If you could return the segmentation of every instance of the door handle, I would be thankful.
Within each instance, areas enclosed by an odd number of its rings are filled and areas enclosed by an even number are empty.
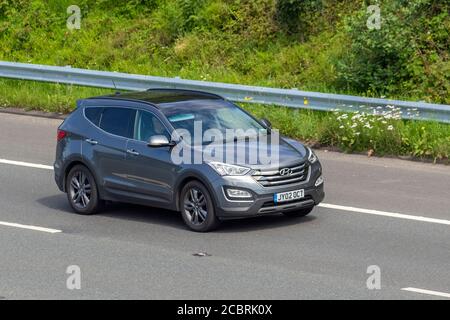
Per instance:
[[[87,142],[92,145],[94,145],[98,144],[98,141],[88,138],[89,139],[84,140]]]
[[[137,156],[139,155],[139,152],[138,152],[133,149],[129,149],[128,148],[127,153]]]

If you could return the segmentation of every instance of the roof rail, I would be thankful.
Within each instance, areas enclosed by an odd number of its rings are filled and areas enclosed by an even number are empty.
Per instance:
[[[217,94],[211,92],[199,90],[189,89],[170,88],[150,88],[145,91],[174,91],[189,92],[201,94],[206,96],[206,95],[218,98],[219,99],[224,100],[225,98]]]

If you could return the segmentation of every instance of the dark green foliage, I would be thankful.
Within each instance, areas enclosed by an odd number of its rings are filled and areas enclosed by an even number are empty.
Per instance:
[[[99,0],[0,0],[0,60],[57,65],[71,65],[75,67],[196,79],[349,94],[420,100],[450,104],[449,23],[449,0],[387,0],[383,1],[343,0]],[[383,21],[381,30],[368,30],[366,24],[368,18],[367,5],[379,2]],[[67,7],[76,3],[82,10],[81,30],[66,29]]]
[[[380,3],[381,13],[381,30],[369,30],[366,26],[368,15],[365,7],[346,19],[345,30],[349,37],[349,49],[345,51],[336,63],[338,72],[338,85],[342,88],[350,88],[358,92],[372,92],[380,94],[392,94],[403,91],[408,91],[427,100],[450,102],[450,15],[450,2],[438,0],[411,0],[406,1],[384,1]]]
[[[301,32],[305,34],[311,22],[309,18],[322,9],[322,0],[277,0],[276,6],[277,20],[284,28],[288,33],[296,33]]]
[[[191,31],[200,25],[202,21],[198,15],[200,11],[203,7],[206,2],[205,0],[178,0],[182,13],[183,24],[183,28],[185,32]]]

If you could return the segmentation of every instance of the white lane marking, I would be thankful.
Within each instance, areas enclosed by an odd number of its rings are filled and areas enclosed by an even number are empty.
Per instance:
[[[345,206],[330,204],[322,203],[318,205],[320,207],[338,210],[368,214],[395,218],[411,220],[432,223],[447,225],[450,225],[450,220],[431,218],[421,216],[417,216],[398,213],[389,212],[360,208]]]
[[[60,230],[42,227],[35,226],[29,225],[25,225],[16,223],[12,223],[8,222],[0,221],[0,225],[5,226],[18,228],[32,230],[37,231],[50,233],[55,234],[53,233],[58,233],[63,232]]]
[[[359,208],[347,206],[338,205],[323,203],[319,204],[319,207],[351,212],[363,213],[367,214],[383,216],[402,219],[413,220],[423,222],[433,223],[446,225],[450,225],[450,220],[431,218],[421,216],[417,216],[398,213],[388,212],[376,210]],[[0,163],[21,166],[36,168],[40,169],[53,170],[52,166],[31,163],[25,162],[8,160],[4,159],[0,159]]]
[[[12,165],[28,167],[36,168],[40,169],[53,170],[53,166],[44,165],[25,162],[8,160],[4,159],[0,159],[0,163],[4,164],[8,164]]]
[[[423,289],[409,287],[407,288],[403,288],[400,290],[407,291],[423,294],[438,296],[443,297],[450,298],[450,293],[447,293],[435,291]]]

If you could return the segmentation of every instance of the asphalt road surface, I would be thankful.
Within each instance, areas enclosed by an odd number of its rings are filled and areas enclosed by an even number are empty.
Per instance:
[[[187,230],[178,214],[169,211],[123,204],[110,205],[100,215],[82,216],[72,213],[64,195],[56,188],[51,168],[54,158],[55,136],[60,120],[0,113],[0,299],[288,299],[448,299],[450,291],[450,167],[446,166],[319,151],[318,155],[323,163],[326,182],[326,200],[309,217],[293,219],[282,216],[268,216],[253,219],[227,222],[217,231],[205,234],[194,233]],[[81,289],[68,290],[66,283],[68,278],[67,267],[77,265],[81,272]],[[381,288],[370,290],[367,286],[368,277],[377,276],[379,267]],[[206,251],[210,256],[199,257],[192,254]]]

